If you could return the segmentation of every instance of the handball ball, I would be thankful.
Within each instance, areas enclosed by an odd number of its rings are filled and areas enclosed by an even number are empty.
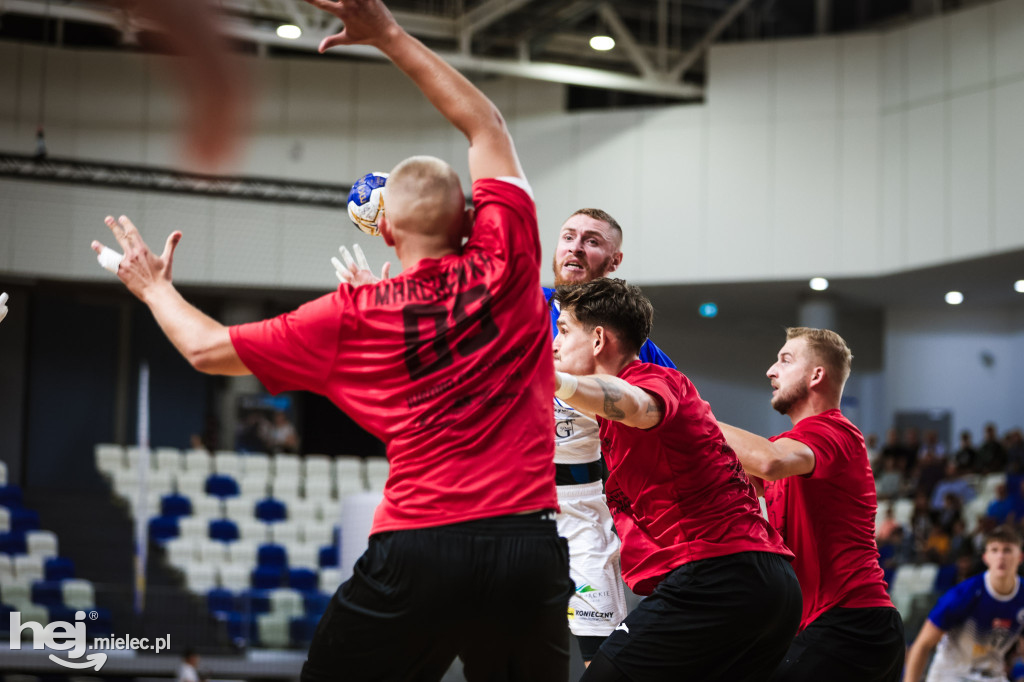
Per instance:
[[[353,185],[348,196],[348,214],[355,225],[364,232],[373,236],[380,235],[378,221],[385,213],[385,184],[389,173],[381,172],[372,172],[361,177]]]

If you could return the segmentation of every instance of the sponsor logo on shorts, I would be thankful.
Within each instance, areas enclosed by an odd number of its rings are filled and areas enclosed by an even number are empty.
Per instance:
[[[575,616],[575,609],[571,607],[568,607],[568,609],[567,614],[569,619],[573,619]]]
[[[615,631],[619,631],[620,630],[625,632],[629,635],[629,629],[627,625],[623,622],[618,625],[615,629]]]

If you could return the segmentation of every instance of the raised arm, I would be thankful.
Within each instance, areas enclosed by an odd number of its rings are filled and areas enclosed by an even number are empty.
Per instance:
[[[500,112],[482,92],[460,73],[399,26],[381,0],[304,0],[309,3],[341,19],[345,28],[339,33],[325,38],[320,45],[321,52],[338,45],[366,44],[375,46],[412,80],[441,114],[465,135],[470,143],[469,166],[471,179],[505,176],[524,177],[512,140]]]
[[[556,396],[576,409],[590,415],[595,415],[633,427],[647,429],[657,426],[663,420],[664,412],[659,400],[648,392],[617,377],[609,375],[576,376],[561,372],[556,372]]]
[[[171,277],[174,251],[183,234],[176,231],[168,237],[163,254],[158,257],[150,250],[131,221],[123,216],[118,219],[107,217],[105,222],[124,251],[124,256],[120,263],[108,261],[105,266],[114,271],[130,291],[149,308],[166,336],[192,366],[207,374],[244,375],[251,373],[241,361],[231,341],[228,328],[204,314],[185,300],[173,285]],[[104,245],[94,240],[92,247],[104,262]]]
[[[814,452],[807,445],[792,439],[781,438],[773,442],[765,438],[744,430],[720,422],[719,425],[728,444],[735,452],[746,472],[766,480],[773,481],[790,476],[810,473],[814,470],[815,462]]]

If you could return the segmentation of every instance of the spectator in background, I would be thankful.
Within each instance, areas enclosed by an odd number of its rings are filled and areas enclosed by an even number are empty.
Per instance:
[[[900,496],[903,486],[903,472],[898,468],[899,463],[895,457],[887,454],[884,458],[882,471],[876,477],[876,493],[879,501],[895,499]]]
[[[918,465],[922,448],[919,430],[915,427],[911,426],[905,428],[903,434],[902,445],[908,457],[907,466],[907,470],[912,472]]]
[[[881,455],[882,459],[890,456],[896,459],[899,470],[910,473],[908,452],[901,442],[898,429],[891,428],[886,431],[886,439],[881,451]]]
[[[876,528],[876,540],[879,544],[888,541],[897,528],[901,528],[901,524],[895,519],[895,514],[894,505],[891,503],[887,505],[884,519]]]
[[[985,427],[985,438],[978,450],[978,469],[984,473],[992,473],[1005,471],[1007,464],[1007,451],[999,440],[995,424],[989,422]]]
[[[1015,507],[1014,502],[1008,495],[1006,484],[998,484],[995,489],[995,497],[989,504],[986,510],[986,515],[992,518],[999,524],[1007,523],[1011,518],[1016,519]]]
[[[270,423],[261,410],[251,410],[243,416],[242,422],[237,429],[235,448],[240,452],[267,452],[269,448]]]
[[[941,459],[945,459],[948,453],[945,444],[939,441],[937,432],[932,429],[924,431],[924,442],[920,445],[919,453],[922,454],[927,451],[932,452]]]
[[[972,501],[976,495],[973,487],[960,473],[955,461],[949,460],[946,465],[945,478],[936,485],[931,498],[932,508],[941,510],[944,506],[946,496],[951,494],[958,498],[962,506]]]
[[[273,416],[273,421],[269,429],[269,439],[270,451],[273,453],[289,453],[294,454],[299,452],[299,442],[298,435],[294,426],[283,411],[277,409]]]
[[[962,519],[962,503],[959,497],[953,493],[948,492],[943,496],[942,505],[937,511],[937,515],[935,520],[935,524],[943,529],[946,533],[950,533],[954,523]]]
[[[873,472],[876,472],[881,465],[882,459],[882,454],[878,444],[878,438],[876,434],[872,433],[865,436],[865,443],[868,455],[869,463]]]
[[[179,667],[176,682],[202,682],[204,678],[198,674],[199,657],[193,648],[186,648],[183,654],[182,661]]]
[[[1024,434],[1018,427],[1007,433],[1006,438],[1006,451],[1008,463],[1008,472],[1015,474],[1024,473]]]
[[[915,495],[924,495],[926,499],[930,500],[938,483],[945,477],[945,466],[943,461],[932,451],[926,450],[918,460],[918,471],[915,489]]]
[[[963,430],[960,435],[960,446],[954,456],[954,460],[962,473],[975,471],[977,463],[978,454],[972,443],[972,433],[968,430]]]

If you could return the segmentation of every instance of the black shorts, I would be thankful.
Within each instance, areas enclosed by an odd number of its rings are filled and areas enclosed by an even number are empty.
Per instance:
[[[823,680],[838,682],[898,682],[901,678],[906,650],[906,644],[902,620],[897,610],[889,607],[865,608],[842,608],[836,607],[822,614],[795,638],[783,661],[770,679],[774,682],[816,682]]]
[[[380,533],[370,537],[368,549],[355,564],[353,577],[340,586],[317,627],[302,673],[303,682],[335,682],[339,680],[440,680],[457,655],[462,659],[466,680],[508,680],[565,682],[569,671],[569,633],[565,611],[574,586],[569,577],[566,541],[558,536],[553,515],[534,514],[501,517],[432,528]]]
[[[802,604],[800,589],[790,563],[782,555],[758,552],[745,552],[721,557],[697,561],[682,566],[670,572],[649,597],[644,598],[604,643],[582,679],[587,682],[651,681],[670,680],[739,682],[765,679],[784,656],[799,626]]]

